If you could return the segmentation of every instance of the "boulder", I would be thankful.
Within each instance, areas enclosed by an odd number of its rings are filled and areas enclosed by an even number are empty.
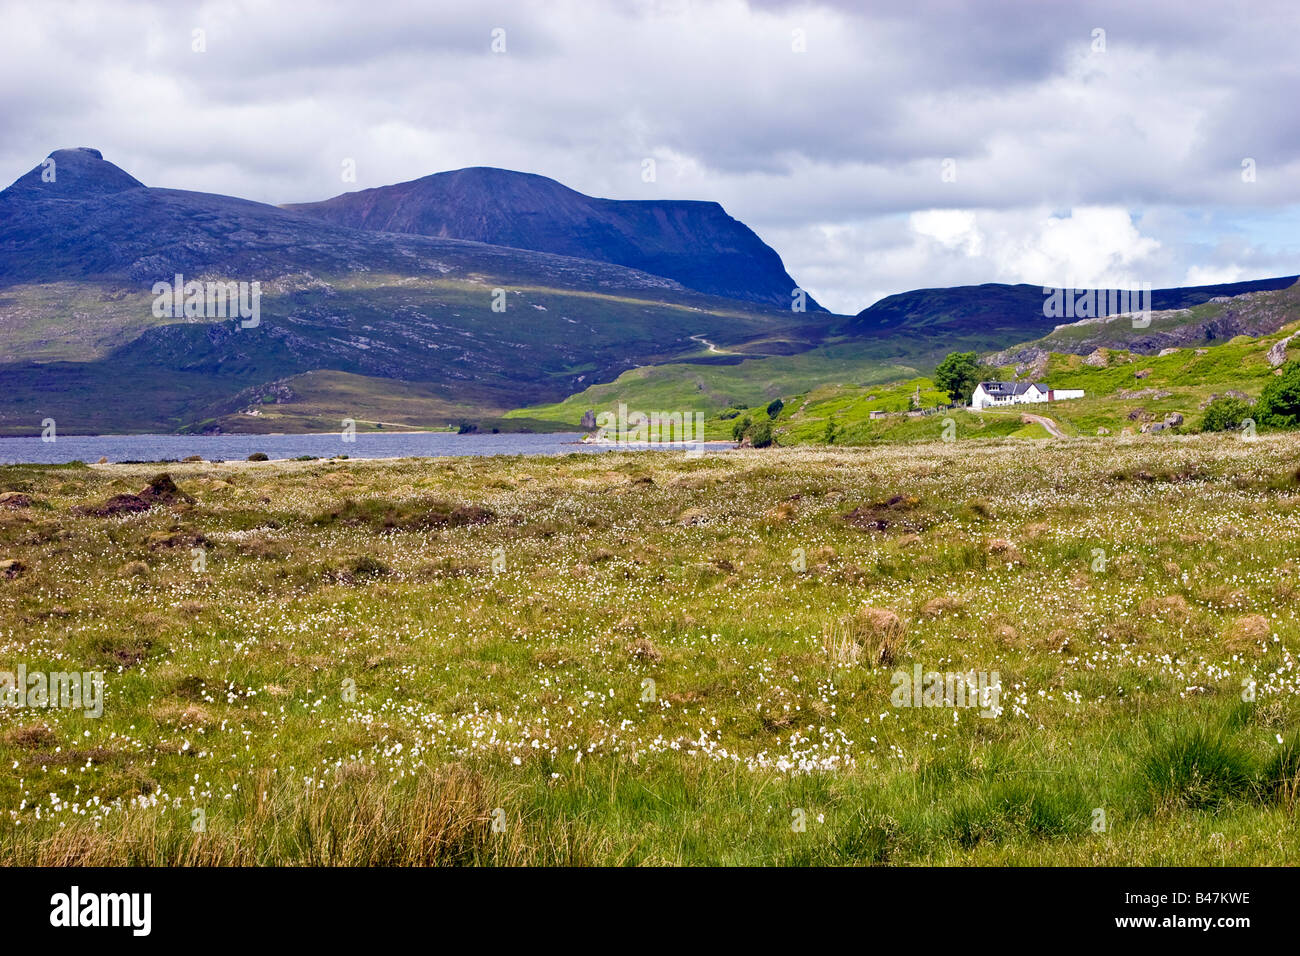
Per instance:
[[[1283,365],[1287,359],[1287,347],[1289,342],[1295,337],[1296,333],[1292,333],[1274,344],[1269,350],[1267,354],[1267,358],[1271,366],[1276,367]]]
[[[1096,348],[1082,360],[1082,364],[1095,367],[1106,367],[1108,364],[1108,355],[1100,348]]]
[[[1140,379],[1145,379],[1151,374],[1153,370],[1149,368],[1146,368],[1135,372],[1135,378]]]
[[[1168,415],[1167,415],[1164,421],[1165,426],[1170,427],[1177,427],[1182,425],[1184,421],[1184,418],[1180,413],[1172,412]]]

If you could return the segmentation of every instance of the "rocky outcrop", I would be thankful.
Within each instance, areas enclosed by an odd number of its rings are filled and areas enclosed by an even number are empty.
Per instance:
[[[1173,394],[1171,391],[1155,388],[1147,388],[1145,389],[1121,389],[1116,392],[1116,396],[1122,399],[1150,400],[1155,401],[1168,397]]]
[[[1283,365],[1287,360],[1287,350],[1289,342],[1299,333],[1292,333],[1274,344],[1269,350],[1267,354],[1267,359],[1274,368]]]
[[[1232,398],[1249,403],[1252,399],[1245,393],[1234,389],[1230,389],[1222,393],[1213,393],[1206,399],[1200,403],[1199,408],[1203,410],[1209,406],[1212,402],[1220,398]]]
[[[1085,356],[1084,363],[1090,366],[1106,367],[1108,350],[1143,356],[1168,356],[1188,348],[1196,348],[1198,354],[1204,354],[1200,346],[1222,343],[1241,335],[1256,337],[1271,334],[1300,317],[1300,283],[1281,288],[1273,288],[1230,296],[1217,295],[1191,307],[1152,311],[1149,325],[1135,327],[1130,316],[1093,317],[1057,327],[1041,338],[995,354],[985,359],[989,364],[1000,365],[1031,361],[1039,355],[1052,352]],[[1279,343],[1269,357],[1278,364],[1285,360],[1286,343]]]

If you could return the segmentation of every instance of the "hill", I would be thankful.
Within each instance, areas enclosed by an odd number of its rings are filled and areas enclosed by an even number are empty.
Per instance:
[[[698,294],[667,278],[608,263],[460,240],[357,230],[272,206],[224,196],[146,187],[92,149],[55,151],[52,183],[38,166],[0,194],[0,384],[8,397],[0,411],[0,433],[33,434],[52,416],[63,434],[155,430],[248,428],[250,421],[229,409],[234,397],[313,370],[409,383],[407,418],[445,427],[448,408],[490,416],[529,402],[553,401],[635,366],[698,352],[697,335],[722,344],[774,335],[792,324],[791,312]],[[156,316],[152,287],[179,274],[190,280],[259,282],[261,320],[253,329],[223,318]],[[305,417],[355,417],[345,389],[334,403],[313,403]]]
[[[1300,317],[1300,282],[1283,288],[1230,295],[1218,295],[1198,305],[1152,312],[1149,325],[1136,327],[1129,317],[1113,316],[1085,319],[1058,326],[1040,339],[999,352],[986,358],[987,363],[996,366],[1014,364],[1024,373],[1039,365],[1049,353],[1093,354],[1095,362],[1097,350],[1124,350],[1139,354],[1157,354],[1163,350],[1221,343],[1240,335],[1257,336],[1269,334]]]
[[[704,411],[725,432],[723,413],[825,388],[867,386],[924,376],[951,350],[993,352],[1016,373],[1044,368],[1049,354],[1120,348],[1136,352],[1269,332],[1300,316],[1295,277],[1155,292],[1153,329],[1136,338],[1121,322],[1066,325],[1044,318],[1041,287],[996,285],[922,290],[889,297],[854,317],[789,311],[789,278],[775,253],[715,204],[610,201],[588,198],[546,178],[479,167],[291,209],[206,193],[148,187],[92,149],[59,150],[0,193],[0,434],[35,434],[53,417],[61,434],[145,431],[332,429],[342,418],[436,428],[459,421],[512,429],[576,427],[587,410],[624,403],[645,410]],[[258,283],[261,315],[252,327],[218,316],[175,316],[155,310],[154,285],[180,276],[193,281]],[[505,245],[448,236],[454,232],[485,236]],[[735,298],[704,294],[698,288],[720,289]]]
[[[942,336],[951,351],[981,347],[981,342],[1018,336],[1020,341],[1037,338],[1051,331],[1063,320],[1045,317],[1043,286],[992,284],[916,290],[885,297],[853,317],[833,325],[834,333],[861,339],[887,338],[904,329],[933,338]],[[1216,298],[1290,287],[1300,277],[1292,276],[1225,284],[1152,290],[1151,297],[1153,311],[1184,310]]]
[[[729,216],[717,202],[658,200],[611,200],[590,197],[543,176],[489,167],[474,167],[431,175],[408,182],[349,193],[316,203],[290,204],[284,208],[356,229],[470,240],[617,264],[673,279],[696,291],[788,309],[797,283],[788,275],[778,254],[742,223]],[[825,311],[809,298],[808,311]]]
[[[948,398],[925,376],[876,384],[824,385],[802,394],[783,396],[785,406],[771,423],[781,445],[826,444],[828,422],[834,422],[835,444],[848,446],[936,441],[947,426],[954,440],[1009,437],[1048,438],[1048,431],[1024,416],[1048,416],[1068,437],[1137,435],[1165,422],[1176,422],[1168,431],[1182,434],[1198,430],[1206,407],[1215,396],[1230,394],[1253,401],[1286,359],[1300,357],[1291,337],[1300,334],[1300,315],[1267,336],[1238,336],[1221,344],[1190,348],[1170,348],[1157,357],[1131,351],[1105,349],[1088,357],[1070,353],[1048,353],[1035,368],[1033,378],[1056,388],[1083,388],[1085,398],[974,413],[962,408],[947,408]],[[710,437],[727,437],[735,419],[748,417],[755,423],[769,421],[765,401],[715,415],[705,425]],[[1018,368],[1008,365],[994,370],[995,378],[1015,380]],[[920,411],[913,403],[913,395],[920,395]]]
[[[631,369],[612,382],[595,384],[561,402],[518,410],[509,414],[577,426],[585,410],[601,411],[625,402],[629,408],[699,410],[711,416],[710,434],[725,438],[731,431],[718,416],[737,405],[757,416],[771,400],[831,396],[849,406],[834,413],[848,443],[923,438],[929,425],[869,419],[871,411],[903,411],[884,399],[866,400],[882,391],[875,386],[927,374],[951,351],[985,351],[993,344],[1048,329],[1048,335],[985,356],[985,364],[1002,368],[1003,376],[1043,378],[1051,352],[1085,355],[1101,347],[1150,354],[1166,348],[1225,342],[1237,335],[1265,336],[1300,318],[1300,288],[1293,276],[1225,285],[1155,290],[1152,303],[1201,303],[1153,312],[1149,328],[1135,330],[1129,317],[1064,324],[1042,317],[1042,287],[993,285],[917,291],[888,298],[850,321],[829,317],[819,339],[815,329],[803,328],[802,351],[792,356],[748,356],[745,344],[731,346],[730,364],[708,370],[677,363]],[[820,441],[827,414],[814,401],[807,409],[804,426],[786,430],[797,441]],[[981,417],[969,421],[973,433],[986,434]],[[956,413],[959,430],[966,427],[965,413]],[[927,407],[947,401],[935,396]]]

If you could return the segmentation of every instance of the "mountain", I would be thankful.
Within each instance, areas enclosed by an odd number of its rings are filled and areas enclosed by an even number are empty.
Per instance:
[[[6,191],[13,195],[68,198],[73,200],[95,195],[101,196],[119,193],[129,189],[144,188],[144,184],[111,163],[105,162],[99,150],[86,147],[72,149],[61,149],[50,154],[45,161],[14,182]]]
[[[1044,317],[1044,287],[1031,285],[985,284],[981,285],[916,290],[887,296],[834,328],[837,333],[859,338],[891,337],[904,330],[928,336],[943,336],[976,347],[999,348],[990,341],[1018,335],[1020,342],[1041,336],[1071,319]],[[1282,289],[1294,284],[1299,276],[1277,278],[1213,285],[1152,290],[1151,297],[1152,310],[1182,310],[1220,297],[1229,297],[1257,291]]]
[[[778,254],[742,223],[729,216],[717,202],[657,200],[611,200],[590,197],[543,176],[489,167],[472,167],[433,175],[403,183],[344,194],[324,201],[283,207],[336,224],[357,229],[469,240],[617,264],[669,278],[699,292],[789,309],[796,282],[788,275]],[[808,311],[825,311],[809,296]]]
[[[1134,330],[1129,318],[1077,321],[1044,317],[1042,286],[996,284],[919,290],[890,296],[853,317],[828,316],[821,327],[805,327],[802,349],[751,356],[743,344],[732,348],[730,367],[703,370],[689,365],[670,363],[632,369],[611,382],[597,382],[559,402],[529,407],[510,414],[574,424],[587,409],[624,403],[633,408],[692,396],[716,412],[736,403],[765,406],[771,399],[832,395],[839,389],[873,398],[861,406],[864,413],[879,408],[880,384],[905,380],[933,370],[946,354],[957,350],[984,353],[986,365],[1013,365],[1021,374],[1041,375],[1049,352],[1089,353],[1099,346],[1152,354],[1168,348],[1226,341],[1238,335],[1262,336],[1300,319],[1300,286],[1294,276],[1219,285],[1153,290],[1151,326]]]
[[[344,197],[340,209],[368,196],[364,221],[334,222],[319,214],[225,196],[147,186],[91,149],[57,150],[0,195],[0,434],[38,434],[44,418],[55,418],[60,434],[144,431],[284,431],[337,429],[342,419],[425,427],[463,420],[513,429],[571,427],[596,402],[628,401],[632,408],[711,411],[801,394],[835,382],[871,385],[927,372],[950,350],[991,352],[1051,334],[1093,348],[1097,336],[1122,335],[1127,349],[1161,348],[1168,341],[1264,334],[1298,317],[1296,277],[1154,292],[1154,326],[1138,341],[1120,323],[1072,325],[1044,317],[1041,287],[996,285],[922,290],[889,297],[856,316],[790,312],[789,280],[774,253],[714,204],[615,202],[591,199],[539,176],[474,169]],[[154,287],[179,274],[189,281],[259,283],[261,312],[255,324],[229,314],[173,315],[158,309]],[[748,269],[767,278],[767,301],[752,301],[759,284],[734,285]],[[742,299],[705,294],[670,272],[703,286],[709,276]],[[661,256],[643,271],[598,256]],[[441,192],[456,199],[454,223],[431,198]],[[496,244],[418,232],[474,231]],[[518,247],[529,237],[582,257]],[[735,251],[747,244],[759,250],[748,258]]]
[[[594,381],[614,379],[623,370],[702,352],[698,336],[722,345],[778,332],[793,323],[790,311],[703,295],[664,277],[604,262],[462,240],[358,230],[281,208],[226,196],[147,187],[91,149],[59,150],[0,194],[0,390],[0,432],[32,434],[44,417],[55,417],[61,433],[188,429],[265,430],[273,405],[280,428],[290,430],[297,397],[311,394],[311,422],[360,416],[356,407],[391,393],[409,398],[404,414],[383,405],[399,421],[446,424],[449,415],[491,417],[522,404],[558,400]],[[226,317],[188,318],[154,314],[154,283],[172,281],[178,272],[188,280],[260,283],[260,322],[253,328]],[[302,384],[299,377],[318,371],[337,373]],[[334,386],[335,401],[322,400],[323,382]]]
[[[1027,369],[1039,364],[1051,353],[1093,356],[1090,361],[1098,361],[1097,350],[1127,351],[1137,355],[1155,355],[1169,350],[1225,343],[1239,336],[1257,337],[1269,335],[1300,317],[1300,282],[1281,288],[1267,288],[1270,284],[1286,280],[1267,280],[1263,283],[1243,283],[1235,285],[1264,289],[1231,295],[1232,286],[1206,287],[1221,293],[1193,305],[1152,311],[1149,324],[1136,328],[1128,316],[1109,316],[1085,319],[1058,325],[1045,336],[998,352],[985,358],[987,364],[997,366],[1013,364]],[[1169,301],[1167,297],[1153,295],[1153,300]],[[1201,290],[1166,290],[1188,292]]]

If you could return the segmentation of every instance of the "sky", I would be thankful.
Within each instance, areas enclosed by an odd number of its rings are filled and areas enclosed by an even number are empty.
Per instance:
[[[1191,285],[1300,273],[1300,57],[1300,5],[1291,0],[1242,3],[892,0],[880,3],[759,0],[372,2],[0,1],[0,179],[10,183],[58,147],[90,146],[148,185],[222,193],[273,203],[308,201],[466,166],[497,166],[548,175],[584,193],[613,199],[714,199],[776,249],[799,284],[833,311],[854,313],[886,295],[911,289],[988,282],[1021,282],[1049,286]]]

